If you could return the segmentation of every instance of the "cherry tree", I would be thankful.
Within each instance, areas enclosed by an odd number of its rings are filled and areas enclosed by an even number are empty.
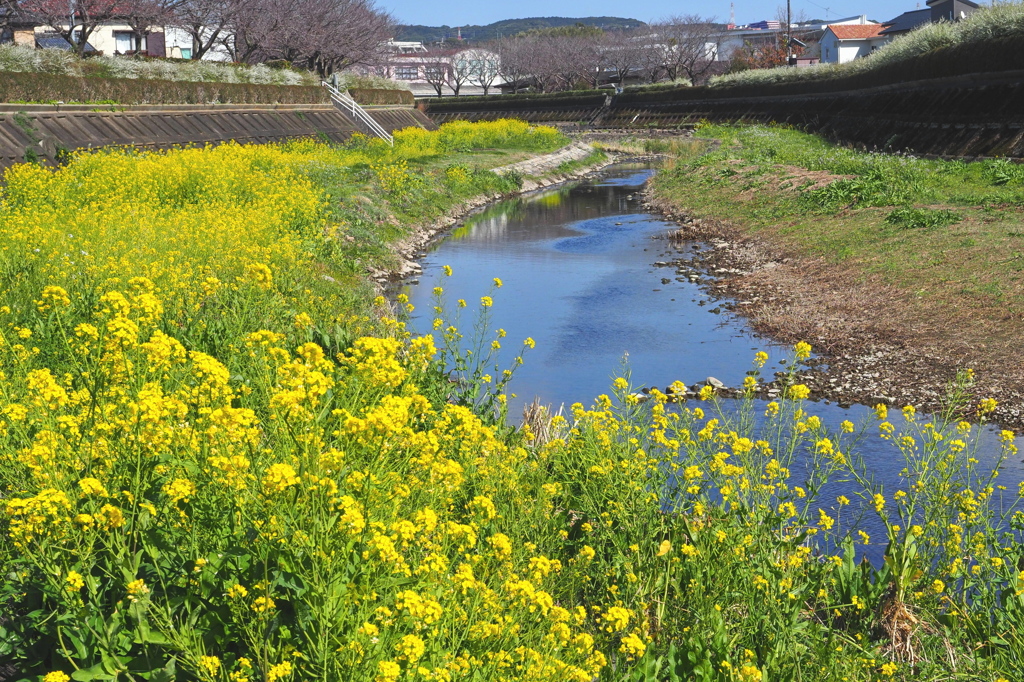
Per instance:
[[[180,29],[188,34],[192,40],[191,59],[200,60],[211,50],[223,41],[228,32],[233,11],[243,10],[244,0],[180,0],[174,7],[174,13],[170,25]],[[254,12],[256,3],[252,3]]]
[[[334,72],[357,64],[373,65],[386,58],[383,47],[393,34],[394,21],[391,15],[376,8],[371,0],[232,0],[227,18],[225,43],[235,60],[250,62],[282,59],[317,72],[325,78]]]
[[[66,40],[79,55],[84,55],[90,37],[100,24],[113,19],[119,16],[119,0],[21,0],[19,7],[20,16],[45,24]]]
[[[657,36],[657,44],[662,46],[661,59],[665,73],[671,81],[684,77],[695,83],[704,80],[712,68],[716,57],[718,28],[713,18],[696,15],[673,16],[652,27]]]

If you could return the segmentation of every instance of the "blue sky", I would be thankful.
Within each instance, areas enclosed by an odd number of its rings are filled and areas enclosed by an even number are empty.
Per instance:
[[[730,8],[729,0],[707,0],[703,2],[673,2],[669,0],[634,0],[627,2],[608,0],[520,0],[511,3],[474,0],[446,0],[438,3],[421,0],[377,0],[378,7],[392,12],[400,23],[434,25],[486,24],[505,19],[544,16],[613,16],[634,18],[644,21],[654,20],[672,14],[696,14],[716,16],[722,22],[729,20]],[[836,18],[865,14],[878,21],[885,21],[903,12],[925,7],[925,0],[800,0],[792,0],[794,15],[801,11],[811,18]],[[780,0],[734,0],[737,23],[748,23],[775,17]]]

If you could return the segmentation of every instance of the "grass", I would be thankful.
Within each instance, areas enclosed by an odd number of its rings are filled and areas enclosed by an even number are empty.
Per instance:
[[[882,276],[884,282],[908,291],[927,289],[938,299],[944,299],[968,277],[1001,282],[1001,300],[1014,315],[1024,312],[1024,285],[1014,253],[1021,249],[1017,235],[1024,189],[1018,166],[1001,160],[970,163],[930,160],[887,154],[869,154],[838,147],[817,137],[781,127],[755,126],[704,126],[697,135],[722,142],[714,151],[704,154],[699,142],[678,159],[674,170],[658,176],[659,192],[679,198],[689,210],[742,224],[749,232],[783,238],[787,248],[809,257],[819,257]],[[981,302],[988,302],[987,290],[978,290]],[[939,263],[929,256],[934,253],[947,254]]]
[[[554,173],[558,175],[567,175],[581,169],[590,167],[607,159],[607,154],[600,150],[594,150],[584,157],[580,159],[572,160],[561,163],[554,169]]]

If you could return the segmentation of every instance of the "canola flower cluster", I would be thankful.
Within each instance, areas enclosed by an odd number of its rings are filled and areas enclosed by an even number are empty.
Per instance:
[[[980,679],[1017,679],[1021,662],[1011,636],[1024,610],[1021,546],[994,521],[992,501],[1002,493],[974,456],[971,424],[929,423],[908,407],[898,427],[880,405],[875,427],[906,459],[905,490],[883,491],[869,481],[852,445],[865,434],[851,423],[832,434],[804,407],[809,391],[794,380],[779,400],[760,406],[752,398],[767,356],[758,354],[738,410],[722,410],[710,388],[685,407],[671,402],[683,385],[641,403],[625,375],[593,403],[548,419],[545,437],[501,419],[506,374],[496,381],[460,350],[461,334],[442,304],[434,311],[436,335],[412,336],[400,318],[352,319],[319,273],[331,266],[324,244],[337,238],[327,200],[313,178],[326,167],[366,166],[362,181],[384,182],[370,163],[407,161],[464,145],[525,146],[526,124],[501,122],[410,133],[391,159],[365,139],[341,150],[303,142],[277,147],[225,147],[158,154],[84,156],[57,172],[25,166],[8,171],[0,218],[5,307],[0,310],[0,567],[7,578],[0,594],[0,660],[45,682],[125,678],[228,681],[357,680],[552,680],[695,679],[754,682],[777,678],[879,680],[921,669],[921,663],[894,656],[878,638],[896,593],[924,619],[952,623],[949,631],[922,630],[921,637],[952,638],[999,631],[1011,644],[971,660]],[[857,550],[868,543],[886,548],[886,569],[863,568]],[[856,514],[872,513],[884,524],[886,538],[856,532]],[[822,491],[837,480],[851,483],[850,492],[826,499]],[[472,172],[445,169],[444,184],[463,184]],[[496,289],[479,301],[483,319],[500,300]],[[451,367],[469,377],[470,389],[448,381]],[[503,331],[477,342],[493,349]],[[800,343],[794,357],[806,360],[812,349]],[[1003,435],[1004,453],[1013,454],[1012,436]]]

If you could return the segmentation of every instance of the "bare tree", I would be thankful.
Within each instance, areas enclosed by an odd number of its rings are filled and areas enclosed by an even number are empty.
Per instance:
[[[462,86],[473,79],[474,71],[476,67],[473,60],[473,51],[469,50],[460,50],[452,55],[450,62],[449,81],[449,85],[453,91],[454,96],[459,96]]]
[[[658,82],[665,72],[665,66],[666,46],[662,43],[663,37],[653,28],[649,27],[638,34],[638,38],[642,38],[642,48],[639,55],[638,71],[643,80],[650,83]]]
[[[664,46],[663,53],[664,70],[669,79],[674,80],[684,76],[695,84],[703,80],[710,71],[717,56],[717,37],[719,30],[713,18],[694,15],[672,17],[655,25],[654,30],[660,36],[660,43]]]
[[[79,55],[84,55],[89,38],[99,25],[118,16],[119,5],[118,0],[21,0],[19,9],[22,16],[47,25],[66,40]]]
[[[134,41],[136,50],[141,50],[144,41],[155,27],[159,27],[170,21],[173,15],[173,8],[178,0],[123,0],[118,5],[119,18],[132,29],[135,37]]]
[[[230,0],[224,42],[235,60],[249,62],[281,59],[317,72],[325,78],[334,72],[355,65],[372,65],[386,58],[384,45],[393,34],[393,20],[390,15],[377,9],[371,0]]]
[[[512,84],[514,89],[519,89],[525,85],[530,74],[526,54],[527,47],[522,39],[515,37],[504,37],[493,43],[494,52],[498,55],[498,74],[506,84]]]
[[[608,74],[621,86],[631,73],[638,74],[644,61],[645,46],[648,42],[648,36],[646,32],[632,31],[618,31],[606,33],[603,37],[601,43],[602,52],[601,57],[601,65],[612,73]]]
[[[185,31],[192,39],[191,59],[200,60],[223,39],[231,22],[232,11],[237,11],[247,4],[256,12],[257,2],[247,3],[243,0],[179,0],[174,9],[174,15],[170,25]]]
[[[500,58],[498,52],[483,48],[469,49],[462,53],[471,64],[471,73],[469,82],[482,88],[485,97],[498,78],[501,70]]]
[[[19,4],[18,0],[0,0],[0,43],[8,36],[19,17]],[[11,39],[13,39],[13,35],[10,35]]]
[[[433,87],[438,97],[444,96],[444,88],[449,84],[451,61],[451,51],[436,51],[424,57],[423,64],[424,79]]]
[[[320,33],[306,56],[305,65],[325,77],[334,72],[356,65],[372,65],[385,58],[385,43],[394,36],[395,21],[391,14],[377,9],[372,0],[328,0],[329,10],[323,15],[329,29]]]

